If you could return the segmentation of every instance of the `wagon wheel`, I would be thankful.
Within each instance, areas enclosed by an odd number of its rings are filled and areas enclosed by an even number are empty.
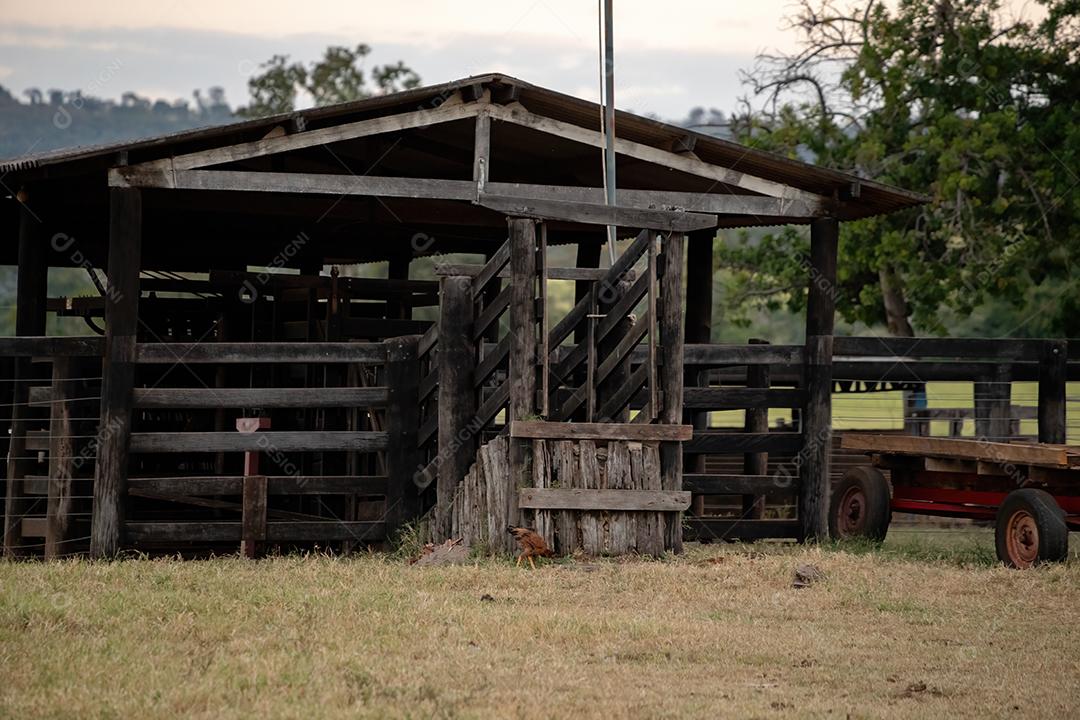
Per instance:
[[[1063,512],[1052,496],[1043,490],[1024,488],[1011,492],[999,508],[996,521],[996,549],[998,558],[1007,566],[1022,569],[1049,562],[1057,562],[1066,559],[1068,548],[1068,531]]]
[[[883,540],[887,532],[891,516],[889,483],[877,469],[867,466],[859,466],[848,471],[833,489],[829,513],[829,531],[832,539],[843,539],[862,537],[878,541]]]

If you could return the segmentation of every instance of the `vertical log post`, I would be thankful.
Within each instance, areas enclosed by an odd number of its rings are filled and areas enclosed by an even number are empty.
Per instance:
[[[683,289],[682,280],[686,234],[672,233],[664,239],[661,258],[661,282],[659,302],[659,328],[663,359],[658,375],[662,394],[659,422],[667,424],[677,424],[681,422],[683,411],[684,349],[683,318]],[[677,442],[663,442],[660,447],[661,489],[670,491],[682,489],[682,444]],[[682,552],[682,534],[681,513],[667,513],[665,519],[665,545],[675,553]]]
[[[74,425],[72,419],[72,402],[77,394],[71,379],[73,360],[68,357],[57,357],[53,359],[50,401],[50,424],[49,469],[45,547],[45,559],[53,559],[64,554],[66,542],[69,538],[72,488],[72,479],[76,449],[74,439]]]
[[[713,274],[714,270],[713,243],[716,233],[715,229],[694,232],[689,235],[687,250],[686,316],[685,337],[687,343],[709,343],[711,339],[711,329],[713,322]],[[695,431],[707,431],[709,414],[708,410],[684,411],[683,423],[693,425]],[[684,385],[693,387],[708,386],[709,371],[688,371],[685,376]],[[690,457],[690,472],[704,473],[706,456],[701,453]],[[693,497],[690,514],[696,516],[703,516],[705,496],[697,495]]]
[[[1066,412],[1066,382],[1067,340],[1048,340],[1043,343],[1039,366],[1038,403],[1038,439],[1040,443],[1065,444],[1067,437]]]
[[[260,474],[260,458],[261,454],[259,450],[249,450],[244,453],[244,472],[241,503],[241,543],[240,552],[243,557],[255,558],[266,539],[267,505],[267,478]],[[271,419],[265,416],[237,418],[235,422],[236,430],[241,433],[252,434],[271,427]]]
[[[32,377],[31,357],[14,358],[10,438],[6,472],[6,494],[3,541],[4,555],[11,556],[20,554],[22,542],[22,520],[28,508],[23,479],[28,473],[30,464],[26,449],[26,438],[30,381]],[[20,193],[21,206],[19,212],[18,259],[16,301],[16,336],[41,336],[45,334],[47,282],[47,261],[41,222],[25,204],[29,200]]]
[[[803,417],[803,447],[801,453],[799,499],[798,507],[801,540],[805,542],[824,541],[829,534],[827,522],[832,431],[831,422],[832,359],[839,224],[835,218],[818,218],[811,225],[811,241],[804,372],[807,394],[806,412]]]
[[[387,488],[385,517],[386,537],[392,540],[404,524],[417,518],[420,513],[420,496],[413,477],[423,467],[417,440],[419,424],[419,369],[418,352],[419,336],[406,336],[386,340],[387,357],[385,377],[388,391],[388,401],[386,415],[386,429],[388,440],[386,455]]]
[[[136,353],[136,337],[138,322],[139,277],[141,254],[142,204],[140,190],[131,188],[110,188],[110,222],[105,319],[106,327],[98,453],[95,476],[91,534],[91,556],[110,557],[117,553],[121,545],[127,480]]]
[[[769,429],[768,415],[770,409],[766,406],[745,409],[745,430],[749,433],[767,433]],[[770,387],[770,367],[764,364],[748,365],[746,387],[766,389]],[[768,471],[768,452],[745,453],[743,471],[747,475],[766,475]],[[743,495],[743,517],[749,519],[760,519],[764,518],[765,495]],[[769,344],[767,340],[751,338],[748,344],[755,345]]]
[[[454,494],[458,483],[463,479],[475,457],[475,440],[478,429],[472,426],[476,413],[476,396],[473,386],[476,361],[476,346],[472,339],[474,316],[471,279],[466,276],[447,276],[440,280],[440,301],[438,368],[439,377],[438,396],[438,453],[437,504],[434,533],[437,541],[446,540],[450,532],[450,523]]]
[[[509,409],[507,421],[526,419],[536,414],[537,364],[536,286],[537,282],[536,252],[537,244],[535,220],[523,218],[510,218],[509,223],[511,301],[510,299]],[[531,441],[511,440],[509,452],[510,470],[509,486],[507,490],[508,510],[507,519],[512,524],[521,524],[517,504],[518,488],[529,486],[531,477]]]

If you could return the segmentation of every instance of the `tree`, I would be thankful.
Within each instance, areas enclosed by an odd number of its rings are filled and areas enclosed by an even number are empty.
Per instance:
[[[1007,19],[997,0],[901,0],[894,8],[872,0],[843,7],[833,0],[804,0],[791,25],[803,36],[799,51],[789,55],[763,55],[747,79],[753,93],[746,110],[732,119],[734,133],[744,142],[929,194],[933,200],[924,208],[842,225],[838,309],[847,320],[887,326],[892,334],[911,335],[913,331],[946,332],[949,317],[966,316],[990,301],[1015,308],[1018,327],[1012,333],[1080,334],[1080,274],[1073,271],[1080,246],[1080,62],[1080,0],[1041,0],[1048,16],[1039,23]],[[734,296],[739,303],[803,305],[807,238],[802,230],[787,228],[760,238],[744,237],[721,254],[738,272]]]
[[[290,62],[288,55],[275,55],[260,67],[261,72],[249,79],[250,105],[237,111],[241,116],[254,117],[287,112],[294,109],[298,95],[302,92],[310,95],[315,106],[324,106],[415,87],[420,85],[420,77],[401,62],[392,65],[374,66],[368,76],[364,68],[364,61],[370,53],[370,47],[361,43],[354,48],[332,46],[327,48],[322,59],[306,66],[299,62]]]

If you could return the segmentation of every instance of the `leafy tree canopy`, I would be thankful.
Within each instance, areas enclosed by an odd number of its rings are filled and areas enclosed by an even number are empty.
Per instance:
[[[369,45],[361,44],[353,48],[333,46],[327,48],[322,59],[306,65],[299,62],[291,62],[288,55],[275,55],[260,66],[261,72],[249,79],[250,105],[237,111],[240,116],[255,117],[293,111],[299,93],[308,93],[316,106],[324,106],[416,87],[420,84],[419,76],[401,62],[372,67],[369,74],[364,67],[364,61],[371,51]]]
[[[887,326],[895,334],[911,335],[913,330],[947,333],[950,318],[966,317],[989,303],[1018,309],[1016,327],[996,329],[1003,334],[1080,334],[1080,186],[1080,0],[1040,0],[1046,16],[1039,22],[1009,19],[997,0],[902,0],[894,6],[866,0],[843,6],[833,0],[804,0],[791,22],[803,41],[794,55],[763,55],[747,78],[753,92],[745,110],[732,119],[732,130],[743,142],[929,194],[933,201],[924,208],[842,225],[838,308],[847,321]],[[798,310],[804,304],[806,229],[787,228],[765,235],[746,236],[723,247],[722,258],[735,269],[734,309],[784,305]]]

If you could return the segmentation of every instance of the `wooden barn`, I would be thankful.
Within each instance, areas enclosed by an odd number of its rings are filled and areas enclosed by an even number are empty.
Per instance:
[[[3,546],[8,555],[114,554],[124,549],[191,553],[318,545],[347,551],[389,540],[407,523],[429,516],[434,538],[462,537],[493,550],[508,549],[507,523],[535,524],[561,553],[676,552],[687,538],[822,538],[832,445],[829,397],[839,382],[894,384],[952,373],[989,382],[1000,369],[1043,377],[1044,346],[933,340],[922,346],[872,338],[835,338],[833,301],[839,223],[912,207],[923,200],[916,194],[625,113],[616,115],[617,204],[605,205],[600,155],[604,142],[598,105],[495,74],[380,97],[108,147],[70,150],[3,162],[0,262],[18,266],[16,337],[2,338],[4,406],[10,409]],[[718,228],[809,224],[812,250],[805,261],[809,294],[805,346],[711,344],[712,245]],[[84,266],[99,286],[94,297],[50,297],[48,270]],[[1064,442],[1064,372],[1051,375],[1040,421],[1051,441]],[[738,432],[708,428],[708,411],[733,408],[747,411]],[[734,517],[704,514],[705,496],[735,496],[744,509]],[[44,336],[52,314],[84,320],[82,336]],[[789,495],[797,512],[766,518],[762,497]],[[793,408],[797,424],[769,429],[769,408]],[[573,307],[550,302],[553,283],[573,284]],[[902,352],[926,371],[908,378],[911,362],[884,367],[880,357]],[[417,278],[415,259],[434,257],[435,277]],[[350,267],[376,262],[382,277],[354,277]],[[572,246],[574,262],[549,263],[555,247]],[[993,423],[1001,407],[990,402],[976,421]],[[606,250],[609,225],[621,240],[616,258]]]

